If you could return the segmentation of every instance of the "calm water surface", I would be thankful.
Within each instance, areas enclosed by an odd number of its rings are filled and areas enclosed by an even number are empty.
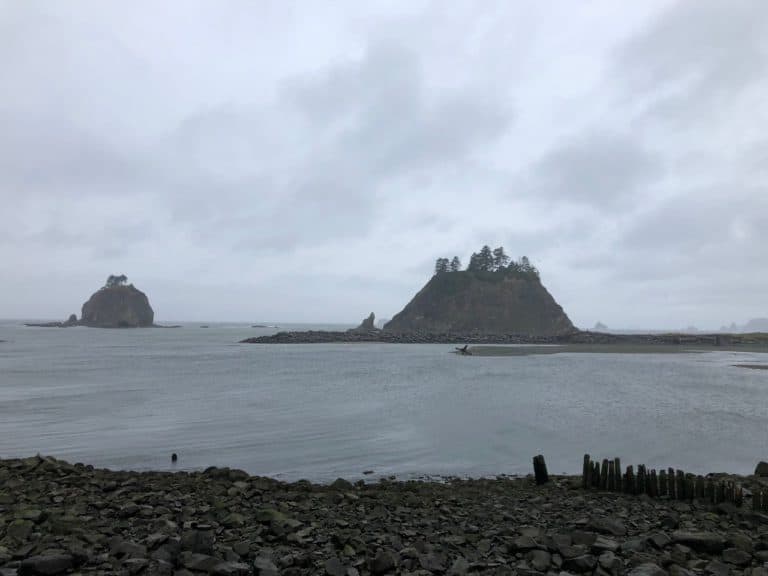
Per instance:
[[[274,332],[241,325],[187,325],[179,329],[104,330],[81,328],[59,329],[23,328],[16,321],[0,323],[0,390],[0,458],[41,453],[111,468],[170,469],[170,453],[179,453],[179,467],[229,466],[287,479],[331,480],[339,476],[358,478],[366,470],[406,477],[419,474],[480,475],[530,473],[532,455],[544,453],[551,472],[579,473],[585,451],[598,458],[620,456],[624,463],[645,463],[654,467],[676,466],[695,472],[751,472],[759,459],[768,459],[768,372],[733,368],[734,362],[768,363],[764,354],[723,352],[696,354],[568,354],[504,357],[463,357],[451,354],[452,346],[364,344],[312,345],[238,345],[243,337]]]

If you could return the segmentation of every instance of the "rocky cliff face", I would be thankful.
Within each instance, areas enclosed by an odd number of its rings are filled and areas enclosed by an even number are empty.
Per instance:
[[[563,334],[576,330],[568,317],[543,285],[537,274],[525,273],[474,271],[463,271],[437,274],[423,287],[401,312],[385,325],[384,330],[403,333],[412,332],[500,334],[552,335]]]
[[[111,327],[115,328],[128,327],[148,327],[153,325],[154,313],[145,294],[131,285],[125,285],[105,287],[95,292],[83,306],[80,324],[95,327]]]

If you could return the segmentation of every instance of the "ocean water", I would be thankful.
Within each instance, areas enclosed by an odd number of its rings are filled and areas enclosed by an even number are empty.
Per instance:
[[[27,328],[6,320],[0,326],[0,402],[0,458],[42,454],[117,469],[196,469],[212,466],[229,466],[288,480],[350,478],[389,476],[526,474],[532,471],[531,456],[544,454],[551,473],[580,473],[583,453],[656,467],[675,467],[698,473],[719,472],[750,473],[759,459],[768,459],[768,372],[733,367],[734,363],[766,363],[767,354],[720,352],[681,354],[564,354],[500,357],[465,357],[452,354],[450,345],[339,344],[335,345],[239,345],[239,339],[276,331],[234,324],[186,325],[177,329],[106,330],[82,328],[57,329]],[[180,456],[176,466],[169,459],[174,451]]]

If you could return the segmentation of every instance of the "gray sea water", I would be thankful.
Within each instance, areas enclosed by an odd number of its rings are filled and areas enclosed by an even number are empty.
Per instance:
[[[544,453],[551,473],[580,473],[583,453],[657,467],[675,466],[693,472],[750,473],[759,459],[768,459],[768,372],[733,367],[733,363],[768,363],[766,354],[723,352],[687,354],[566,354],[498,357],[465,357],[451,354],[452,346],[365,344],[313,345],[238,345],[239,339],[276,331],[234,324],[186,325],[178,329],[105,330],[82,328],[57,329],[27,328],[6,320],[0,326],[0,402],[0,458],[42,454],[118,469],[196,469],[213,465],[242,468],[252,473],[290,479],[331,480],[340,476],[355,480],[371,469],[378,476],[529,474],[533,455]],[[180,456],[175,467],[169,462],[172,451]]]

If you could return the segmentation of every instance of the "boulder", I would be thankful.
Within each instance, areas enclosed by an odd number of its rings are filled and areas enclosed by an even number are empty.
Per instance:
[[[768,477],[768,462],[764,461],[761,461],[757,464],[754,475],[762,477]]]
[[[700,552],[715,553],[720,553],[725,547],[725,539],[715,533],[701,532],[695,532],[675,531],[672,535],[672,540],[676,543],[682,544],[692,549]]]
[[[53,554],[42,556],[33,556],[22,561],[17,572],[19,576],[53,576],[66,573],[75,566],[74,558],[70,555],[66,554]]]

